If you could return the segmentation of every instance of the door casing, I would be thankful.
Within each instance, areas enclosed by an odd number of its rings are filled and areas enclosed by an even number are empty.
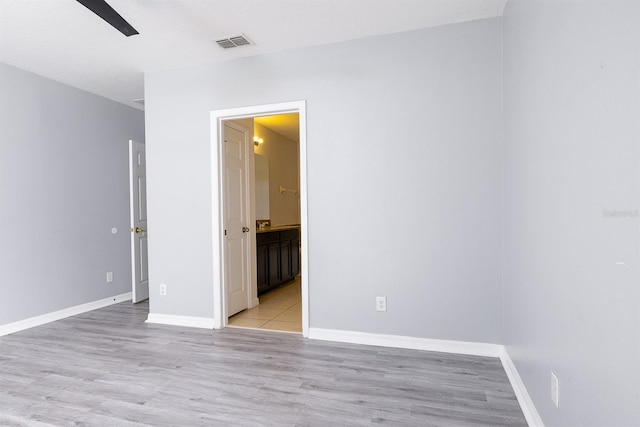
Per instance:
[[[288,102],[217,110],[210,112],[212,167],[218,170],[211,174],[212,183],[212,229],[214,320],[214,328],[219,329],[226,327],[228,319],[226,307],[226,289],[224,281],[225,256],[224,245],[224,192],[222,187],[224,170],[223,165],[223,143],[224,121],[262,116],[293,113],[299,113],[300,136],[299,149],[301,245],[301,279],[302,307],[302,335],[307,338],[309,329],[308,255],[308,225],[307,186],[307,152],[306,129],[306,101],[292,101]]]

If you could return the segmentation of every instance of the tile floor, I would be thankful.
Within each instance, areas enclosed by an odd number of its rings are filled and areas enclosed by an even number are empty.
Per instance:
[[[251,309],[245,310],[229,318],[227,327],[233,327],[255,329],[272,330],[295,333],[302,333],[301,281],[299,275],[295,280],[264,294],[259,299],[261,304]]]

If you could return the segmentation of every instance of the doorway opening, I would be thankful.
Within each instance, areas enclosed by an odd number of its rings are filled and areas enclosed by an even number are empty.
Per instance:
[[[301,311],[300,252],[299,145],[299,113],[291,113],[250,118],[224,122],[225,147],[232,142],[237,129],[248,129],[250,134],[248,152],[253,151],[253,168],[251,159],[246,159],[251,173],[246,174],[249,185],[250,200],[253,204],[250,209],[251,224],[255,224],[255,236],[245,239],[256,246],[245,252],[256,265],[255,281],[257,290],[248,289],[243,294],[241,285],[242,277],[236,273],[239,257],[234,252],[237,248],[230,244],[235,239],[229,232],[229,226],[233,227],[232,218],[227,216],[227,262],[226,266],[228,326],[234,327],[302,333]],[[234,208],[236,194],[226,194],[226,213],[231,216],[243,210]],[[234,188],[235,171],[227,163],[225,175],[229,181],[225,188]],[[238,152],[234,146],[232,152],[224,154],[231,164],[236,162],[232,154]],[[259,302],[251,303],[256,291]]]
[[[212,174],[214,281],[214,327],[219,329],[227,326],[229,316],[239,309],[250,309],[259,304],[258,293],[263,294],[265,299],[280,301],[287,294],[292,295],[292,286],[297,286],[301,305],[302,335],[307,337],[309,328],[307,214],[306,123],[306,106],[304,100],[285,103],[212,111],[211,122],[212,166],[219,171]],[[256,195],[255,172],[254,144],[259,144],[260,139],[267,143],[263,136],[254,134],[253,121],[259,122],[270,117],[297,114],[299,124],[297,163],[299,174],[298,185],[282,182],[270,183],[272,189],[275,185],[282,199],[296,204],[299,221],[291,224],[286,216],[280,216],[276,223],[269,223],[265,215],[280,215],[257,207],[255,201],[260,196]],[[268,262],[274,266],[271,270],[264,269],[264,261],[260,261],[256,236],[264,236],[266,232],[270,239],[278,238],[278,242],[271,242],[271,246],[267,246],[273,255]],[[271,271],[274,278],[286,284],[273,291],[280,296],[267,295],[264,280],[266,271]],[[242,299],[242,290],[246,291],[246,308]],[[267,286],[274,284],[268,280]],[[242,188],[248,189],[244,194]]]

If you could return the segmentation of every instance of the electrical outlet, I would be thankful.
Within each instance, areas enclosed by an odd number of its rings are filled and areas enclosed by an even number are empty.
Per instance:
[[[107,272],[106,275],[106,282],[109,283],[113,282],[113,272]]]
[[[554,372],[552,370],[551,375],[551,398],[556,408],[559,408],[559,382],[558,378]]]
[[[165,284],[160,284],[160,295],[162,296],[166,296],[167,294],[167,285]]]
[[[376,311],[382,312],[386,312],[387,310],[387,302],[386,297],[382,296],[377,296],[376,299]]]

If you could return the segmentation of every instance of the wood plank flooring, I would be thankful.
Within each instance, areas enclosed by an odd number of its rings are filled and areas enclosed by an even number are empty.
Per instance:
[[[145,324],[148,305],[122,303],[0,338],[0,426],[276,426],[358,426],[379,424],[397,426],[453,426],[498,425],[521,426],[526,423],[499,359],[314,341],[292,334],[229,328],[218,331]]]

